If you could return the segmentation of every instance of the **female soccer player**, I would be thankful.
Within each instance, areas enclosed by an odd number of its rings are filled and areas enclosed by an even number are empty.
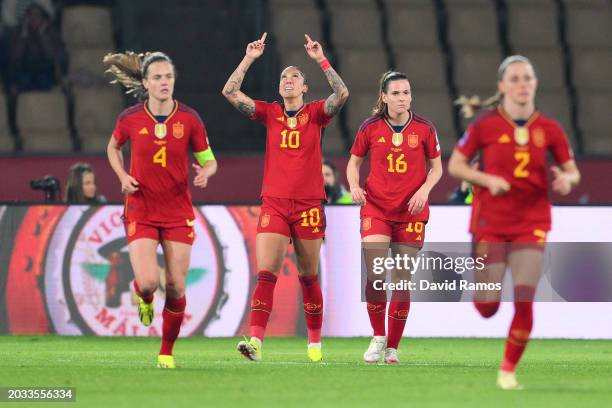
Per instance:
[[[546,154],[550,151],[561,168],[552,166],[552,189],[565,196],[579,183],[580,176],[564,131],[557,122],[537,110],[535,104],[537,81],[533,66],[526,57],[515,55],[505,59],[498,68],[497,94],[481,105],[472,98],[460,98],[465,116],[471,116],[475,110],[485,107],[494,107],[478,117],[468,128],[452,154],[448,167],[450,175],[473,184],[474,188],[470,231],[473,235],[476,254],[488,253],[486,268],[476,274],[477,281],[502,282],[506,267],[510,267],[513,279],[515,312],[508,335],[504,357],[498,374],[497,385],[503,389],[521,389],[515,375],[515,370],[527,344],[533,324],[533,301],[536,288],[542,273],[543,250],[551,222],[551,207],[548,197],[546,166]],[[491,317],[499,309],[500,291],[480,291],[475,294],[475,307],[483,317]],[[482,155],[479,170],[469,165],[469,161],[478,151]]]
[[[174,368],[173,347],[179,333],[186,305],[185,292],[186,276],[190,261],[191,247],[194,240],[194,216],[188,184],[188,150],[192,149],[199,165],[193,164],[197,174],[193,181],[196,187],[205,188],[209,178],[216,172],[217,164],[209,144],[204,124],[196,112],[173,98],[176,70],[170,58],[159,51],[140,55],[128,52],[124,54],[108,54],[103,61],[115,78],[114,83],[119,82],[138,98],[143,101],[125,110],[119,116],[107,149],[110,164],[120,180],[125,199],[124,221],[126,229],[130,259],[135,274],[134,289],[139,298],[138,311],[141,322],[146,326],[150,325],[154,316],[153,296],[160,283],[157,262],[157,246],[161,243],[164,252],[166,285],[161,348],[158,357],[158,368]],[[131,144],[131,165],[128,173],[124,168],[121,147],[129,140]]]
[[[295,66],[289,66],[282,71],[279,86],[279,93],[284,103],[255,101],[239,90],[245,75],[253,62],[264,53],[266,33],[259,40],[247,44],[246,54],[225,85],[222,93],[234,107],[251,119],[260,121],[267,127],[267,138],[261,210],[256,241],[256,252],[258,277],[251,304],[250,340],[238,343],[238,351],[249,360],[260,361],[262,357],[262,343],[268,319],[272,310],[274,289],[288,245],[292,239],[296,253],[302,291],[304,311],[308,330],[308,357],[313,361],[321,361],[321,330],[323,311],[323,300],[318,278],[319,253],[325,230],[325,216],[322,206],[325,197],[322,173],[321,135],[323,130],[343,106],[349,95],[348,89],[325,57],[321,44],[306,35],[305,49],[308,55],[320,65],[333,91],[327,99],[305,103],[304,96],[308,89],[305,75],[301,69]]]
[[[384,74],[380,81],[378,100],[373,110],[373,115],[364,121],[357,133],[347,168],[347,176],[353,201],[361,206],[361,232],[368,268],[368,282],[366,288],[367,309],[374,335],[363,359],[369,363],[379,362],[384,350],[384,362],[389,363],[399,363],[397,350],[403,333],[410,306],[408,291],[394,291],[388,310],[388,339],[385,333],[385,314],[387,303],[383,295],[376,296],[373,285],[374,278],[369,267],[374,256],[386,256],[390,244],[393,252],[402,255],[414,256],[423,244],[426,224],[429,216],[428,195],[442,176],[442,167],[436,130],[432,124],[411,110],[412,97],[410,84],[406,75],[400,72],[389,71]],[[371,156],[371,170],[363,190],[359,185],[359,170],[368,152]],[[427,171],[428,163],[431,170]]]

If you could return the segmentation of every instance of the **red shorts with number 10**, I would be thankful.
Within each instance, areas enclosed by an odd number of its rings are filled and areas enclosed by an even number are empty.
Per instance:
[[[361,238],[371,235],[385,235],[390,237],[392,243],[399,243],[408,244],[412,246],[422,247],[425,236],[425,222],[420,221],[404,222],[386,220],[369,216],[361,217]]]
[[[290,238],[307,239],[319,239],[324,238],[326,224],[325,215],[321,200],[315,199],[291,199],[268,197],[263,196],[262,201],[261,210],[257,230],[258,233],[275,233],[284,235]]]

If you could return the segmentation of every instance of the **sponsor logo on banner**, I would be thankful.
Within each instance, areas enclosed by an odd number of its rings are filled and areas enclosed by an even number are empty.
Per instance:
[[[157,265],[160,278],[160,285],[155,294],[155,316],[152,326],[146,327],[139,322],[137,310],[137,298],[133,289],[134,273],[130,263],[121,207],[115,206],[91,207],[75,206],[70,208],[60,223],[66,239],[51,243],[51,250],[47,255],[45,281],[51,284],[47,291],[47,304],[57,332],[71,334],[69,329],[62,330],[63,325],[76,325],[82,334],[155,336],[162,334],[162,315],[165,299],[165,260],[160,246],[157,253]],[[206,325],[217,313],[218,304],[223,301],[223,276],[225,272],[221,246],[202,215],[196,210],[196,218],[192,221],[198,237],[193,245],[191,261],[186,280],[186,295],[188,300],[180,335],[186,336],[202,332]],[[136,226],[132,222],[128,226],[128,233],[133,233]]]

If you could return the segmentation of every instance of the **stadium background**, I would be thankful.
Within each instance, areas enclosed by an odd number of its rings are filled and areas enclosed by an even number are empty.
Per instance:
[[[8,92],[0,100],[0,137],[1,210],[0,286],[0,332],[14,334],[77,333],[60,329],[48,291],[60,280],[73,286],[69,276],[89,259],[60,264],[58,276],[52,274],[49,257],[65,258],[66,248],[50,251],[54,236],[79,241],[79,229],[107,214],[110,224],[117,207],[27,206],[43,198],[40,192],[29,189],[30,180],[52,173],[65,184],[68,167],[77,160],[91,163],[96,171],[98,189],[114,204],[121,201],[118,183],[103,154],[117,114],[134,101],[104,77],[101,57],[115,50],[161,50],[171,55],[179,72],[174,96],[192,106],[203,116],[221,168],[205,191],[193,191],[196,204],[251,204],[243,207],[204,206],[201,228],[209,228],[223,210],[232,214],[235,225],[239,225],[232,238],[244,240],[245,280],[239,280],[213,296],[252,290],[254,276],[249,250],[263,168],[264,128],[240,116],[221,96],[220,89],[243,55],[246,44],[267,30],[269,34],[265,55],[248,72],[242,89],[255,99],[275,99],[280,68],[292,63],[304,67],[310,85],[309,100],[327,96],[330,90],[318,68],[306,55],[302,46],[304,32],[321,41],[325,51],[351,91],[349,102],[324,135],[324,153],[343,170],[354,133],[375,102],[378,76],[390,67],[409,73],[414,93],[413,109],[436,124],[445,159],[466,126],[451,102],[460,94],[487,96],[495,92],[495,72],[502,57],[518,52],[532,59],[539,77],[538,107],[563,123],[572,144],[583,176],[581,186],[568,197],[552,196],[554,203],[576,206],[559,227],[563,237],[584,241],[597,227],[599,241],[610,241],[608,221],[612,218],[612,190],[609,177],[612,172],[612,141],[608,111],[612,98],[612,1],[606,0],[217,0],[206,1],[182,0],[169,8],[166,1],[55,1],[54,22],[65,43],[69,62],[62,82],[49,91],[20,93],[12,102]],[[567,305],[555,305],[546,316],[553,317],[561,310],[583,307],[598,313],[587,313],[573,333],[553,331],[554,324],[536,327],[535,336],[612,338],[609,326],[601,325],[601,312],[606,305]],[[297,287],[288,281],[271,324],[271,333],[279,335],[302,334],[306,331],[299,315]],[[420,335],[503,335],[509,314],[497,318],[484,332],[424,331]],[[467,239],[467,208],[455,213],[440,206],[441,224],[457,221],[462,239]],[[431,195],[432,204],[444,204],[458,184],[446,174]],[[358,241],[357,228],[345,223],[337,232],[337,240]],[[338,218],[357,223],[356,208],[329,207]],[[331,332],[335,335],[363,335],[364,313],[352,325],[353,330]],[[328,319],[334,317],[342,304],[326,297]],[[242,334],[245,323],[240,317],[233,333],[222,331],[218,335]],[[107,299],[106,285],[95,286],[97,299]],[[286,265],[286,278],[296,273],[290,253]],[[358,272],[342,269],[339,278],[356,279]],[[102,331],[96,334],[134,334],[130,326],[115,333]],[[64,229],[58,227],[73,212],[74,222]],[[40,293],[35,303],[27,295],[32,287]],[[467,314],[470,305],[463,303],[455,314]],[[214,298],[219,314],[226,299]],[[63,316],[66,320],[83,318],[71,308],[73,315]],[[471,324],[483,326],[472,312]],[[106,272],[111,262],[98,260]],[[23,282],[9,279],[16,274],[24,277]],[[240,257],[231,251],[224,261]],[[405,334],[415,335],[411,322]],[[94,265],[88,272],[104,273]],[[93,314],[108,323],[109,316]],[[336,250],[332,241],[325,251]],[[353,256],[359,257],[357,241]],[[209,313],[210,305],[201,306]]]

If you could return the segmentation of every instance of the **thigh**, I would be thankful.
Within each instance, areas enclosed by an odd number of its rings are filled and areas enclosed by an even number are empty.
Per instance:
[[[535,248],[527,248],[523,249],[518,249],[511,251],[508,257],[508,261],[512,274],[514,286],[525,286],[536,287],[542,275],[543,251]]]
[[[319,240],[323,239],[325,235],[326,221],[324,209],[320,200],[292,200],[292,205],[291,212],[289,217],[291,237],[296,239],[311,240]]]
[[[393,268],[391,276],[392,282],[396,283],[402,280],[411,280],[413,274],[411,268],[413,263],[407,259],[415,258],[420,248],[413,245],[413,243],[397,243],[395,242],[391,244],[391,253],[393,257],[399,256],[402,260],[400,263],[403,268],[399,269]],[[404,262],[405,258],[407,262]],[[415,274],[418,271],[414,271]]]
[[[184,293],[185,289],[186,276],[189,268],[192,245],[182,242],[167,240],[163,240],[162,245],[166,267],[165,271],[166,285],[166,295],[175,298],[181,297]]]
[[[298,271],[301,276],[309,276],[316,275],[319,269],[320,249],[321,249],[322,239],[294,239],[293,242],[297,260]]]
[[[484,264],[484,268],[480,269],[474,268],[474,281],[477,283],[502,283],[507,266],[506,259],[506,248],[507,244],[503,237],[493,236],[481,236],[474,236],[473,251],[474,257],[480,257],[485,259]],[[479,302],[499,302],[501,299],[501,291],[495,290],[477,290],[474,294],[474,301]]]
[[[362,249],[362,261],[365,265],[367,277],[369,281],[386,277],[386,269],[383,263],[385,259],[389,256],[389,247],[391,240],[391,226],[383,220],[371,217],[363,217],[361,221]]]
[[[157,251],[158,241],[153,239],[145,238],[138,238],[129,243],[129,256],[136,280],[141,288],[148,288],[157,287],[159,284],[159,266],[157,260]]]
[[[287,251],[287,247],[290,240],[288,236],[276,233],[258,233],[256,237],[256,254],[258,271],[265,270],[270,272],[278,276]]]

